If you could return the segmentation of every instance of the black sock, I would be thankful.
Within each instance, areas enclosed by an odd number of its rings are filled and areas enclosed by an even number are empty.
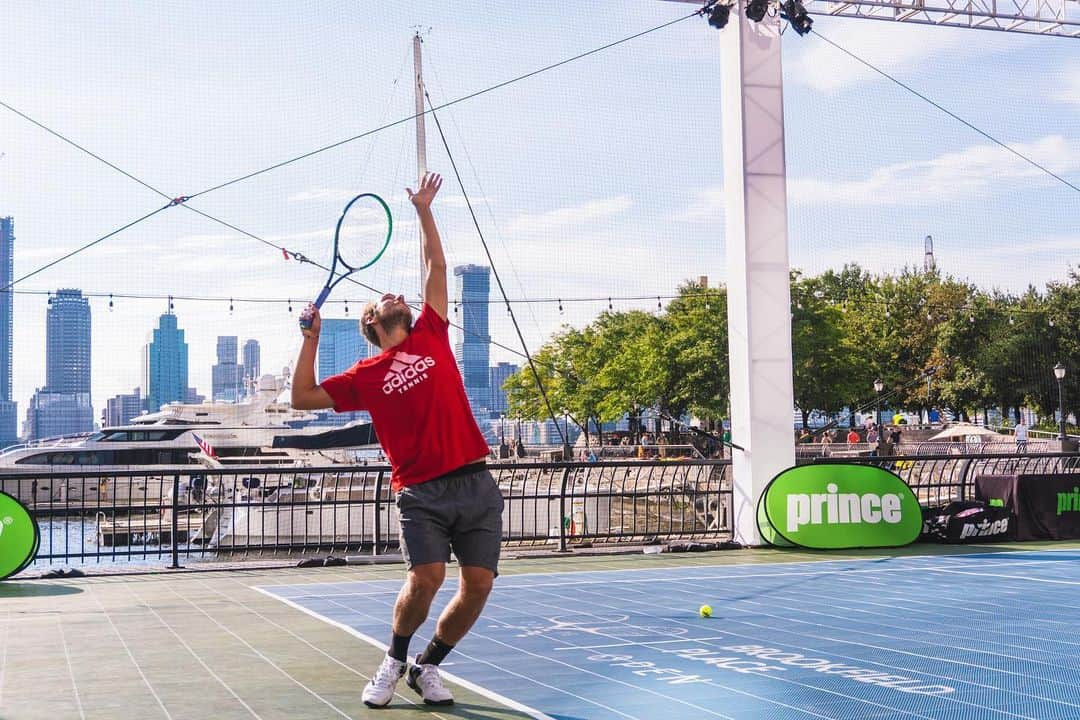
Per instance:
[[[413,635],[404,636],[393,634],[391,643],[387,654],[391,657],[400,662],[407,662],[408,654],[409,645]]]
[[[416,664],[425,665],[423,664],[439,665],[452,650],[454,646],[446,644],[437,638],[433,638],[418,658]]]

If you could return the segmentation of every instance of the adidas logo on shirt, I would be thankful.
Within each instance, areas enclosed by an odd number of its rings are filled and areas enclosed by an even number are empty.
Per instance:
[[[403,393],[428,378],[427,370],[435,366],[435,360],[429,356],[423,357],[399,351],[394,355],[391,366],[384,379],[384,383],[382,387],[384,394]]]

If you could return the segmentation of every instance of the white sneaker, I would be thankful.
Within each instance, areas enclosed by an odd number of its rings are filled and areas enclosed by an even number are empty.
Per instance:
[[[372,708],[384,707],[389,704],[395,692],[396,686],[401,677],[405,674],[407,667],[406,663],[397,660],[387,655],[372,678],[365,687],[362,694],[362,699],[365,705]]]
[[[409,669],[406,679],[407,685],[419,694],[427,705],[446,706],[453,705],[454,701],[452,695],[442,682],[437,665],[425,664],[414,664]]]

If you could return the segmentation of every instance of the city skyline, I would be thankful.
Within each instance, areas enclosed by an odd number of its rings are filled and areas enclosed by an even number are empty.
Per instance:
[[[14,401],[12,376],[14,351],[13,344],[13,296],[9,293],[0,293],[0,447],[15,441],[19,434],[18,404]],[[6,287],[14,278],[14,218],[0,216],[0,287]]]
[[[27,408],[23,436],[30,440],[39,438],[93,431],[95,419],[91,397],[92,375],[91,369],[92,343],[91,339],[92,317],[90,304],[78,288],[62,288],[49,298],[46,322],[45,355],[46,383],[32,395]]]
[[[204,6],[180,0],[164,13],[135,3],[91,8],[68,2],[7,4],[0,74],[21,79],[4,90],[4,101],[168,195],[189,195],[409,116],[412,26],[432,27],[424,44],[426,80],[434,104],[446,102],[686,15],[694,8],[655,0],[601,0],[559,8],[531,5],[515,9],[473,0],[450,4],[382,3],[359,10],[354,4],[329,2],[313,13],[284,3]],[[980,31],[863,22],[820,16],[811,35],[783,37],[791,265],[811,275],[855,261],[876,274],[923,264],[922,240],[932,234],[940,269],[981,286],[1016,291],[1064,277],[1080,252],[1074,194],[1062,184],[826,43],[827,37],[1075,185],[1080,167],[1080,52],[1069,42]],[[614,302],[614,310],[656,310],[658,299],[698,273],[725,282],[722,154],[716,132],[721,100],[719,32],[695,17],[438,112],[508,296],[549,301],[514,306],[526,343],[534,351],[564,323],[582,327],[608,308],[607,296],[653,296],[651,300]],[[419,297],[417,224],[403,188],[415,185],[415,127],[406,122],[170,208],[16,285],[12,397],[21,410],[44,380],[41,358],[47,292],[74,285],[93,297],[93,407],[136,387],[145,335],[172,296],[190,347],[190,386],[209,389],[217,335],[259,337],[263,366],[277,370],[293,362],[299,347],[296,316],[324,283],[325,270],[281,255],[280,246],[327,265],[334,223],[345,200],[359,192],[378,192],[393,209],[395,236],[384,258],[358,278],[374,291],[343,282],[323,309],[325,318],[349,319],[378,290]],[[19,229],[13,276],[20,277],[161,206],[167,201],[11,112],[0,113],[0,217],[13,217]],[[428,166],[448,178],[435,209],[450,266],[489,262],[433,121],[428,123]],[[505,310],[495,304],[487,333],[501,345],[522,350]],[[270,247],[190,211],[207,213],[268,241]],[[513,351],[492,347],[490,363],[520,361]],[[239,42],[247,56],[242,71],[227,59]],[[556,305],[555,298],[604,298]]]

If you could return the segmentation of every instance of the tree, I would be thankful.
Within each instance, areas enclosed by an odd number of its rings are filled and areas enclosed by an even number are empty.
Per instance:
[[[816,279],[803,279],[797,271],[792,276],[792,344],[794,401],[802,416],[802,428],[808,427],[810,413],[815,410],[831,414],[841,411],[850,398],[860,398],[872,384],[872,379],[867,379],[868,374],[873,372],[862,359],[866,349],[865,344],[861,352],[847,340],[862,334],[853,331],[864,327],[865,323],[852,323],[845,329],[844,313],[826,298],[828,292],[824,284]]]

